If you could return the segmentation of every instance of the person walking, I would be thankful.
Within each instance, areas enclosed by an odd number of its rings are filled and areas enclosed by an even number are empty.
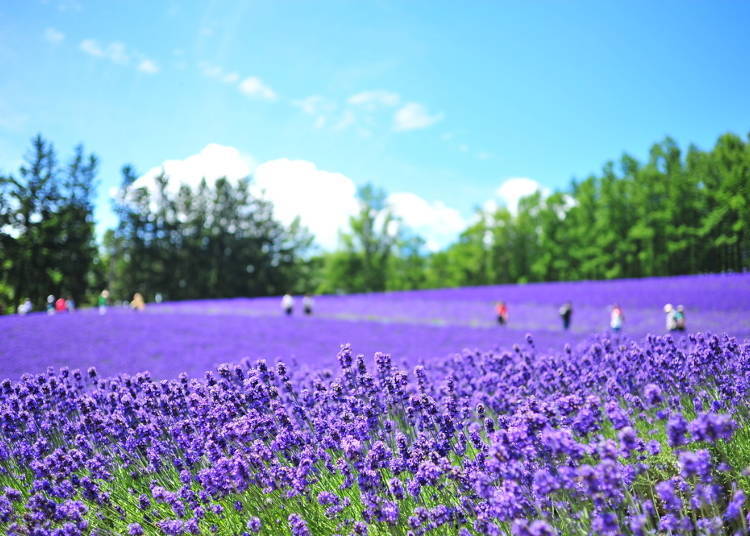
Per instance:
[[[623,326],[624,318],[624,314],[621,307],[616,303],[612,308],[610,316],[610,326],[613,332],[618,333],[620,332]]]
[[[571,302],[568,301],[561,306],[559,310],[559,314],[561,318],[564,330],[568,330],[570,327],[572,316],[573,310]]]
[[[103,289],[98,298],[97,302],[99,314],[102,315],[106,314],[108,305],[109,293],[108,289]]]
[[[294,298],[287,292],[282,298],[281,302],[281,306],[283,310],[287,316],[291,316],[293,312],[294,304]]]
[[[312,315],[314,303],[313,298],[309,294],[305,294],[302,301],[304,314],[308,316]]]
[[[502,326],[508,323],[508,308],[505,302],[501,301],[496,303],[495,310],[498,324]]]

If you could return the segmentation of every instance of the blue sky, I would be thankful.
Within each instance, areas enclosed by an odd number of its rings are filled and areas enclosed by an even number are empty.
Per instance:
[[[750,3],[741,1],[579,2],[429,2],[353,1],[281,2],[219,1],[187,2],[154,1],[12,0],[0,6],[0,171],[14,171],[34,134],[41,131],[66,155],[78,141],[102,158],[97,216],[101,229],[114,224],[109,197],[123,163],[132,163],[145,176],[168,160],[194,159],[170,169],[187,182],[192,168],[227,173],[253,171],[287,219],[297,214],[328,243],[352,209],[353,186],[370,181],[387,190],[407,222],[431,239],[434,246],[445,244],[471,217],[474,208],[490,201],[511,203],[514,195],[537,184],[546,189],[565,188],[573,177],[584,177],[624,151],[644,159],[651,143],[671,134],[682,145],[692,142],[708,148],[723,131],[746,135],[750,129]]]

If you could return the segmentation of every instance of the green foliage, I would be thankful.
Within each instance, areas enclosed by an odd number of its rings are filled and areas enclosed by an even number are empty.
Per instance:
[[[731,134],[724,134],[711,151],[704,151],[691,146],[685,156],[670,137],[652,147],[648,162],[642,164],[629,155],[623,155],[619,163],[607,162],[599,176],[591,176],[580,182],[573,182],[567,192],[556,192],[545,199],[539,192],[521,200],[517,212],[512,214],[505,208],[478,213],[477,222],[463,232],[456,243],[426,260],[425,286],[457,286],[542,281],[657,276],[730,271],[737,272],[750,269],[750,144]]]
[[[78,146],[67,165],[59,165],[53,145],[38,135],[17,174],[0,175],[0,309],[12,310],[28,295],[39,309],[48,294],[71,296],[80,304],[90,300],[100,289],[110,285],[117,299],[127,299],[137,290],[151,300],[157,292],[167,299],[180,299],[312,292],[361,292],[540,281],[654,276],[750,270],[750,143],[733,134],[724,134],[708,152],[692,146],[683,152],[670,137],[653,146],[645,163],[625,154],[616,162],[608,162],[600,172],[546,197],[538,192],[521,200],[515,213],[503,207],[490,211],[478,211],[476,220],[445,250],[427,253],[423,239],[411,233],[394,214],[383,191],[367,184],[359,190],[360,210],[350,219],[348,231],[341,234],[339,250],[311,256],[312,236],[297,222],[286,228],[274,219],[271,204],[250,194],[249,179],[236,184],[223,180],[170,191],[166,175],[157,177],[155,190],[132,187],[138,175],[130,165],[122,168],[122,195],[115,204],[118,226],[105,233],[99,253],[94,240],[93,204],[98,160]]]
[[[204,181],[196,188],[181,187],[176,193],[168,188],[168,176],[158,176],[155,190],[132,187],[138,175],[130,165],[123,168],[121,194],[115,205],[118,225],[104,234],[101,254],[95,241],[93,210],[98,160],[79,145],[66,165],[59,164],[53,144],[38,136],[32,140],[32,146],[17,174],[0,175],[0,312],[12,312],[28,296],[37,310],[44,308],[47,294],[72,298],[79,304],[92,303],[101,289],[111,286],[115,300],[129,299],[137,290],[151,300],[158,292],[166,299],[177,299],[276,294],[286,292],[306,292],[318,283],[321,261],[307,256],[313,239],[297,220],[286,228],[273,218],[273,205],[250,194],[249,179],[234,184],[222,178],[210,186]]]
[[[115,299],[128,299],[134,292],[140,292],[150,301],[157,293],[170,300],[279,294],[289,291],[303,292],[307,283],[312,277],[310,266],[303,256],[311,244],[311,237],[297,220],[287,228],[274,219],[272,204],[251,194],[249,178],[234,184],[222,177],[210,186],[204,179],[195,189],[182,185],[176,193],[168,188],[169,178],[163,174],[157,177],[155,191],[133,187],[136,174],[131,166],[125,166],[122,171],[122,185],[115,209],[119,219],[118,227],[104,236],[106,275]]]
[[[368,184],[358,190],[360,208],[358,213],[349,219],[350,231],[340,234],[341,249],[326,256],[321,284],[318,290],[326,293],[382,291],[386,290],[391,270],[391,263],[398,247],[402,241],[400,222],[387,204],[385,192],[379,190]]]
[[[26,297],[30,298],[37,308],[42,307],[48,294],[71,297],[79,303],[84,300],[91,290],[89,276],[97,256],[94,230],[93,209],[98,161],[94,155],[86,155],[82,146],[75,147],[73,156],[67,165],[59,165],[54,146],[39,135],[32,140],[32,146],[17,174],[0,175],[0,264],[3,268],[0,272],[0,300],[10,309],[14,308]]]

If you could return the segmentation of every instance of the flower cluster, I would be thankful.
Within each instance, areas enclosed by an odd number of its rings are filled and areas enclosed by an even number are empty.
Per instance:
[[[11,536],[143,535],[256,534],[312,535],[441,534],[479,535],[630,534],[719,534],[745,531],[748,523],[743,471],[750,463],[746,448],[734,448],[748,432],[747,405],[750,382],[750,347],[728,337],[699,334],[680,339],[650,336],[640,342],[598,336],[558,353],[539,353],[532,342],[508,352],[466,352],[409,370],[400,369],[387,354],[376,354],[371,362],[344,345],[337,356],[338,369],[303,373],[280,362],[272,365],[262,360],[222,365],[202,377],[155,381],[148,372],[102,378],[95,370],[57,370],[0,382],[0,530]]]

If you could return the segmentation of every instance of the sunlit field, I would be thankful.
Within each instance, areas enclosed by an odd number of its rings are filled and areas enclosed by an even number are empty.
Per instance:
[[[717,276],[476,288],[317,298],[313,316],[283,316],[277,299],[195,301],[150,305],[141,313],[112,307],[104,316],[91,309],[70,314],[0,317],[3,382],[0,386],[3,443],[0,447],[0,526],[4,535],[130,534],[454,535],[515,534],[743,534],[747,529],[745,492],[750,491],[750,417],[748,413],[750,276]],[[686,306],[687,332],[666,334],[662,306],[667,302]],[[621,304],[627,318],[622,334],[607,332],[610,304]],[[556,309],[566,299],[574,304],[571,331],[563,331]],[[497,299],[509,303],[510,325],[497,326],[492,306]]]

